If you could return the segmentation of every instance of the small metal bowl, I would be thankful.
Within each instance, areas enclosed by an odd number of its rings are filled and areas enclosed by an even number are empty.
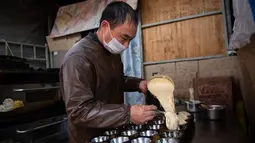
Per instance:
[[[129,141],[129,138],[127,137],[116,137],[118,138],[114,138],[110,140],[110,143],[125,143]]]
[[[123,136],[127,136],[130,137],[136,135],[138,132],[135,130],[126,130],[128,131],[124,131],[120,134]]]
[[[116,135],[119,133],[118,130],[112,130],[108,131],[105,131],[104,134],[105,135],[109,136]]]
[[[131,140],[131,143],[151,143],[151,139],[146,137],[141,137]]]
[[[153,121],[153,123],[157,125],[161,125],[165,124],[165,121],[162,119],[158,120]]]
[[[162,135],[163,138],[173,138],[178,139],[182,137],[183,136],[183,132],[179,131],[166,131],[168,132],[163,132]]]
[[[213,120],[219,120],[224,118],[225,106],[223,105],[207,105],[207,115],[208,119]]]
[[[181,142],[177,139],[171,138],[162,138],[158,140],[154,143],[179,143]]]
[[[143,125],[131,125],[126,127],[128,128],[126,129],[131,130],[141,130],[143,127]]]
[[[96,137],[91,140],[92,143],[96,143],[107,142],[105,141],[109,140],[109,136],[98,136],[100,137]]]
[[[157,131],[149,130],[145,130],[147,131],[140,132],[140,135],[144,137],[151,137],[159,133]]]
[[[154,125],[150,125],[147,127],[151,130],[158,130],[162,129],[163,126],[158,124]]]

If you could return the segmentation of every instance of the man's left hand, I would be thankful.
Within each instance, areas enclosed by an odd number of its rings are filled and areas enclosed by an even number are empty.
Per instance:
[[[148,90],[147,85],[148,81],[147,83],[147,80],[142,80],[139,84],[139,88],[142,93],[146,94],[147,90]]]

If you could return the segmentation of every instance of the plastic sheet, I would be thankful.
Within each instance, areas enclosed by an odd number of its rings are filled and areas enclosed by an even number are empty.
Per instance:
[[[250,43],[250,38],[251,34],[255,32],[255,25],[254,23],[252,11],[250,5],[249,0],[233,0],[233,7],[235,20],[233,29],[233,33],[231,36],[230,40],[229,49],[233,49],[232,50],[241,48],[245,45],[249,43]]]
[[[141,65],[141,56],[140,43],[141,41],[139,37],[141,32],[140,28],[138,26],[136,36],[130,43],[129,48],[122,53],[122,60],[124,68],[124,71],[125,75],[129,76],[138,77],[140,78],[142,76]],[[124,94],[125,98],[125,103],[133,105],[134,104],[144,104],[145,102],[144,96],[141,94],[137,92],[127,92],[125,93]]]

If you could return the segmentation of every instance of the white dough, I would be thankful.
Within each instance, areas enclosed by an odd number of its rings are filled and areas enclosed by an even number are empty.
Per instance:
[[[182,111],[177,114],[181,115],[180,114],[187,116],[190,116],[190,113],[183,111]]]
[[[187,120],[188,118],[189,117],[183,114],[178,114],[178,118],[181,120]]]
[[[166,123],[167,128],[170,130],[176,130],[178,127],[179,123],[179,119],[175,111],[175,105],[173,93],[174,91],[174,84],[172,83],[170,78],[166,77],[154,77],[149,81],[148,86],[149,91],[158,99],[165,111]]]
[[[166,125],[169,130],[176,130],[178,127],[179,123],[179,119],[177,115],[177,114],[169,112],[165,112],[166,121]]]
[[[179,125],[185,125],[187,122],[184,120],[179,119]]]
[[[154,76],[148,83],[148,88],[151,93],[158,99],[165,111],[164,116],[165,114],[166,120],[166,125],[169,130],[174,130],[178,129],[178,125],[183,125],[187,123],[185,120],[187,120],[190,115],[188,112],[183,111],[178,113],[178,116],[176,113],[175,109],[174,94],[173,96],[174,89],[174,85],[172,81],[169,77],[165,76]]]

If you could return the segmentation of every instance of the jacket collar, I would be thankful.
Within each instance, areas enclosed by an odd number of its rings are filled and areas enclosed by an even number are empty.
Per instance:
[[[95,42],[101,46],[99,47],[103,49],[103,51],[105,51],[109,54],[111,54],[104,46],[99,40],[98,36],[97,36],[96,32],[91,32],[85,37],[87,38],[94,41]]]

